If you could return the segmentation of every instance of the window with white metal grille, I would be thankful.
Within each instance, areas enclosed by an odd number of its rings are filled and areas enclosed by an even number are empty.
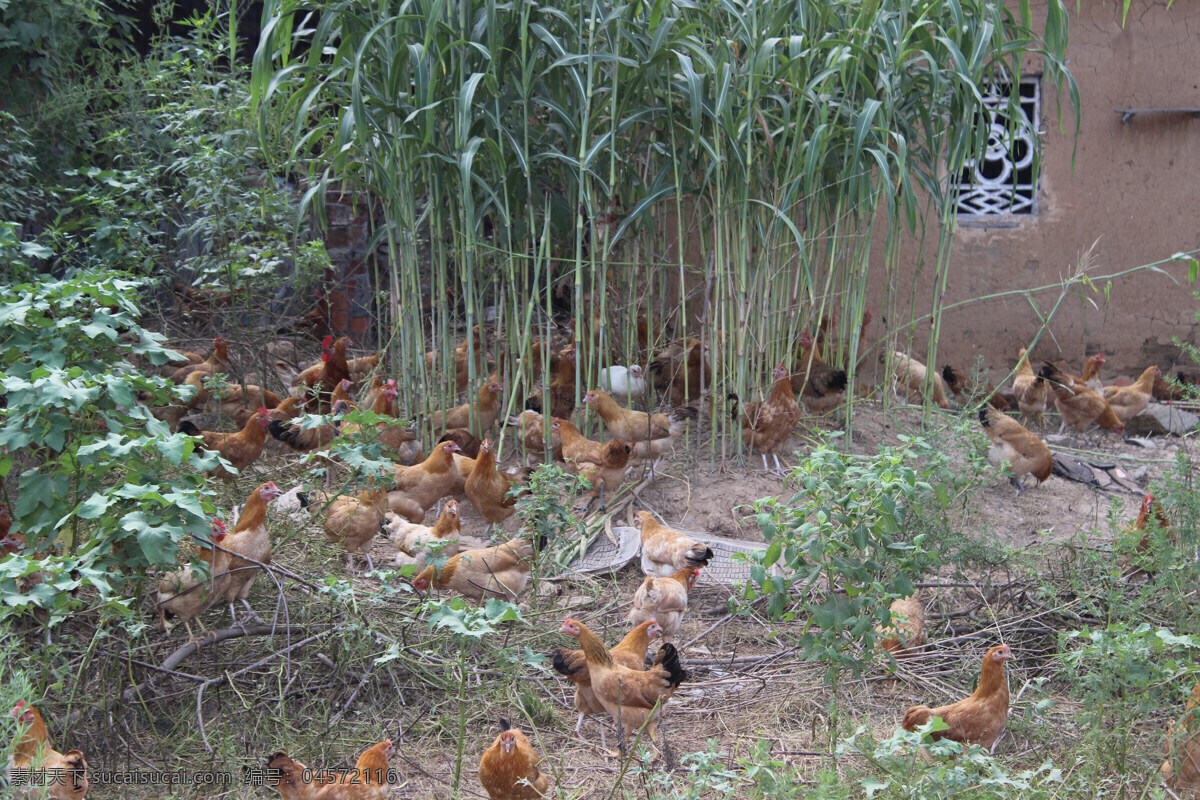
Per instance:
[[[989,87],[984,97],[984,104],[990,117],[990,130],[986,150],[982,158],[969,160],[963,169],[960,180],[957,214],[960,219],[991,217],[999,215],[1033,215],[1037,213],[1035,144],[1040,116],[1040,78],[1036,77],[1021,78],[1019,83],[1020,103],[1010,104],[1011,83],[998,82]],[[1012,121],[1011,114],[1018,114],[1019,118]]]

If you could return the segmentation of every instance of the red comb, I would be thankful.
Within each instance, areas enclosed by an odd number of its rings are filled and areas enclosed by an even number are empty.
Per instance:
[[[257,410],[259,414],[267,414],[270,412],[265,407],[261,407]]]
[[[331,335],[327,335],[322,341],[322,346],[324,349],[328,349],[332,347],[333,343],[333,338]]]

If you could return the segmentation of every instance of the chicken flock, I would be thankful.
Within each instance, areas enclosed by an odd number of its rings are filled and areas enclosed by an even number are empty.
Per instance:
[[[462,503],[469,503],[484,521],[499,528],[516,513],[516,502],[535,462],[552,461],[587,480],[589,504],[603,509],[621,490],[630,466],[645,464],[650,471],[673,452],[712,383],[702,342],[684,338],[638,364],[606,367],[576,409],[578,359],[574,340],[557,350],[535,339],[520,359],[548,378],[541,386],[523,386],[524,411],[502,421],[506,381],[501,364],[472,391],[469,380],[487,370],[486,338],[478,326],[454,351],[453,380],[465,403],[433,411],[429,419],[440,437],[426,450],[397,403],[397,381],[382,377],[385,353],[350,359],[350,339],[325,337],[320,361],[295,373],[287,398],[253,384],[226,384],[221,376],[232,373],[228,341],[217,335],[207,355],[184,352],[162,372],[183,387],[178,404],[151,410],[221,458],[208,475],[228,481],[246,472],[270,446],[316,457],[331,473],[340,461],[332,445],[353,436],[373,440],[393,466],[355,495],[312,489],[296,493],[300,504],[317,516],[328,539],[345,547],[348,571],[376,570],[370,550],[377,536],[387,536],[396,552],[382,567],[403,571],[418,595],[447,591],[481,604],[493,599],[519,602],[528,585],[533,562],[545,542],[520,533],[492,544],[463,532]],[[715,554],[709,546],[659,522],[650,512],[638,511],[643,576],[628,616],[629,632],[611,647],[578,618],[565,618],[559,632],[575,641],[550,653],[550,666],[575,689],[578,735],[591,716],[605,752],[610,721],[622,752],[630,741],[647,739],[671,758],[662,726],[672,697],[689,679],[678,640],[691,593]],[[1038,485],[1052,475],[1052,453],[1036,431],[1056,409],[1062,425],[1084,435],[1092,425],[1116,434],[1153,399],[1175,399],[1179,390],[1153,365],[1125,385],[1099,383],[1103,354],[1091,357],[1078,378],[1047,361],[1035,373],[1023,348],[1016,357],[1011,393],[948,365],[937,373],[901,351],[881,355],[897,397],[948,408],[952,401],[975,407],[993,461],[1006,465],[1019,494],[1030,474]],[[167,632],[182,623],[199,646],[192,628],[212,606],[224,606],[237,624],[236,600],[251,619],[250,590],[274,553],[266,522],[270,505],[285,493],[270,480],[251,491],[231,528],[214,518],[210,534],[193,542],[187,564],[158,580],[152,603]],[[825,361],[829,327],[823,320],[815,336],[801,332],[792,359],[778,362],[763,400],[746,403],[732,393],[725,399],[746,447],[761,454],[764,471],[783,473],[780,452],[805,413],[820,414],[841,406],[849,389],[846,373]],[[938,707],[915,705],[903,714],[901,728],[992,749],[1004,731],[1010,697],[1003,667],[1015,654],[1000,643],[986,651],[975,691],[964,699]],[[279,750],[266,758],[272,787],[284,798],[384,798],[392,778],[393,743],[389,738],[363,751],[352,770],[314,771]],[[542,757],[526,735],[501,719],[499,734],[479,759],[479,781],[492,800],[529,800],[553,795],[549,776],[538,768]],[[20,728],[7,774],[35,763],[61,770],[64,776],[46,797],[83,798],[88,792],[87,763],[80,750],[54,751],[38,710],[22,700],[10,712]],[[925,649],[924,606],[917,596],[895,600],[890,625],[878,627],[880,649],[889,658],[902,659]],[[1199,685],[1161,769],[1175,789],[1200,788],[1200,734],[1193,719]],[[1163,509],[1148,493],[1131,530],[1144,550],[1151,531],[1171,529]],[[503,469],[498,460],[500,422],[525,446],[526,466]],[[207,431],[183,416],[208,409],[234,420],[235,431]],[[0,508],[6,552],[22,547],[5,506]],[[591,440],[580,429],[590,408],[610,438]],[[662,413],[630,407],[660,392],[669,410]],[[439,356],[428,352],[425,368],[440,371]]]

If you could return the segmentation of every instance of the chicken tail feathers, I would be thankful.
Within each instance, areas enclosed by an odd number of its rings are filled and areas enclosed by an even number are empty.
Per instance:
[[[668,418],[675,423],[698,418],[699,414],[699,410],[692,406],[683,406],[673,410]]]
[[[189,420],[180,420],[178,427],[179,432],[189,436],[201,436],[201,431],[194,423]]]
[[[916,728],[929,722],[933,717],[933,711],[930,707],[923,705],[919,705],[910,708],[905,714],[902,723],[902,727],[907,731],[913,732]]]
[[[991,407],[985,404],[980,406],[978,413],[980,424],[986,428],[991,426],[988,410]]]
[[[498,723],[499,721],[500,731],[503,732],[510,730],[512,726],[510,724],[507,720],[503,718],[499,718]]]
[[[736,422],[740,417],[740,408],[739,406],[740,400],[737,394],[731,392],[727,394],[727,400],[730,401],[730,418]]]
[[[540,395],[531,395],[526,399],[525,406],[525,410],[530,410],[538,413],[542,413],[542,400]]]
[[[568,651],[560,648],[556,648],[551,655],[551,664],[555,671],[563,675],[568,676],[578,673],[586,663],[586,661],[576,658],[576,651]]]
[[[689,567],[705,567],[714,556],[714,553],[712,549],[702,544],[698,544],[687,552],[686,559]]]
[[[663,645],[656,659],[656,664],[667,671],[669,684],[674,687],[678,687],[682,683],[688,680],[689,676],[680,663],[678,651],[674,644],[668,643]]]

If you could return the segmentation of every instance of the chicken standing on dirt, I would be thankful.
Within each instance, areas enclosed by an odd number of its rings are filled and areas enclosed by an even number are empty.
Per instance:
[[[1023,347],[1020,351],[1016,374],[1013,380],[1014,395],[1022,416],[1029,421],[1044,425],[1044,414],[1047,410],[1050,390],[1045,379],[1034,374],[1028,360],[1027,350]]]
[[[586,658],[593,692],[596,698],[613,719],[619,729],[622,752],[628,740],[634,733],[644,728],[654,743],[659,744],[658,725],[667,704],[679,685],[688,679],[688,673],[682,669],[676,647],[671,644],[663,644],[651,669],[641,671],[618,664],[597,636],[584,625],[572,619],[566,619],[560,631],[576,638]],[[672,760],[663,740],[663,747],[668,763]]]
[[[23,728],[14,741],[13,750],[4,773],[8,786],[15,785],[13,770],[31,771],[35,764],[45,777],[44,782],[39,779],[27,789],[16,789],[16,800],[80,800],[86,796],[89,788],[88,766],[81,749],[71,749],[64,754],[53,749],[41,713],[34,707],[22,699],[16,703],[9,714]]]
[[[1163,376],[1159,366],[1152,366],[1145,369],[1134,384],[1127,386],[1110,385],[1103,388],[1103,396],[1122,425],[1144,411],[1152,399],[1155,381]]]
[[[767,401],[746,403],[741,413],[742,425],[742,439],[747,446],[760,451],[764,470],[768,471],[767,454],[773,456],[776,473],[782,474],[783,470],[778,455],[778,448],[785,443],[801,416],[801,410],[796,401],[788,371],[782,360],[773,370],[774,383]],[[734,401],[731,411],[732,418],[736,420],[738,416],[738,396],[732,393],[729,398]]]
[[[404,516],[414,522],[421,522],[426,511],[449,493],[459,478],[452,456],[461,449],[455,442],[445,442],[433,448],[426,460],[412,466],[395,468],[395,483],[388,496],[389,509]]]
[[[669,415],[660,413],[651,414],[623,408],[606,393],[598,390],[591,390],[584,396],[583,403],[593,408],[603,420],[608,434],[631,444],[635,456],[640,459],[657,458],[673,450],[674,441],[682,434],[688,418],[696,417],[697,411],[687,408],[678,409]]]
[[[971,696],[952,704],[936,708],[920,705],[907,709],[901,727],[910,732],[927,723],[935,716],[941,718],[950,728],[930,734],[934,741],[945,738],[964,744],[977,744],[991,752],[1005,728],[1009,704],[1009,691],[1003,664],[1013,657],[1008,645],[998,645],[988,650],[984,658],[979,684]]]
[[[219,580],[217,593],[227,602],[233,621],[237,621],[233,603],[235,599],[241,602],[253,619],[258,617],[249,605],[248,598],[252,585],[262,568],[253,562],[264,564],[270,563],[272,553],[271,542],[265,526],[266,513],[268,504],[282,493],[273,481],[259,486],[251,493],[244,506],[232,533],[227,536],[221,546],[232,553],[227,573]]]
[[[549,777],[538,769],[541,757],[522,732],[511,727],[507,720],[500,719],[501,732],[487,750],[482,754],[479,764],[479,780],[491,800],[537,800],[549,795]]]
[[[925,364],[899,351],[881,354],[880,359],[889,361],[894,378],[894,393],[911,403],[918,404],[924,402],[926,387],[930,374]],[[932,373],[932,394],[930,398],[933,403],[944,409],[949,408],[949,403],[945,395],[945,386],[940,375],[936,371]]]
[[[392,775],[389,759],[396,753],[392,741],[388,739],[366,750],[357,760],[353,770],[314,771],[302,763],[291,758],[283,751],[277,751],[266,758],[266,765],[271,779],[276,781],[271,787],[285,800],[384,800]]]
[[[239,472],[259,458],[263,451],[267,436],[269,423],[267,409],[259,408],[256,414],[236,433],[213,432],[200,430],[190,421],[184,420],[179,423],[179,431],[184,434],[200,438],[204,449],[208,451],[217,453]],[[235,476],[219,464],[207,473],[210,475],[232,481]]]
[[[534,544],[522,538],[515,538],[497,546],[463,551],[453,556],[439,569],[429,565],[413,579],[412,584],[417,591],[426,592],[432,587],[441,590],[453,590],[480,603],[492,597],[504,600],[516,600],[524,589],[528,581],[535,554]]]
[[[490,381],[479,389],[474,404],[468,403],[443,411],[435,411],[432,416],[434,430],[460,428],[476,431],[480,436],[486,435],[493,427],[499,412],[501,385],[495,381]],[[474,415],[474,428],[471,427],[472,410]]]
[[[598,464],[586,461],[579,464],[579,475],[591,485],[589,492],[590,498],[582,509],[585,514],[591,507],[599,499],[599,511],[605,510],[608,497],[614,496],[623,484],[632,450],[631,446],[619,439],[615,439],[602,445]]]
[[[693,540],[674,530],[661,525],[650,512],[640,511],[634,515],[639,524],[641,540],[641,565],[644,573],[658,577],[670,577],[681,569],[705,567],[714,555],[712,549],[702,543]]]
[[[191,566],[169,574],[160,579],[157,585],[156,606],[165,631],[169,632],[180,623],[184,623],[191,639],[195,638],[190,626],[190,621],[204,613],[216,599],[217,579],[226,572],[232,556],[228,553],[210,546],[197,548],[195,561],[206,565],[207,576],[203,576]],[[209,543],[223,547],[228,534],[222,521],[214,520]]]
[[[551,655],[551,662],[554,669],[566,677],[576,688],[575,704],[579,714],[575,732],[579,735],[585,717],[602,714],[606,711],[595,695],[591,685],[591,677],[585,654],[582,650],[567,650],[558,647]],[[662,629],[654,618],[640,622],[618,645],[608,650],[614,662],[635,671],[643,671],[645,667],[645,654],[650,641],[661,634]],[[601,723],[601,748],[607,750],[605,728]]]
[[[369,570],[375,570],[369,552],[370,543],[379,532],[387,507],[387,489],[377,488],[363,491],[356,496],[339,495],[327,507],[323,528],[330,541],[339,541],[343,543],[347,551],[349,569],[353,570],[353,557],[356,553],[364,555]]]
[[[177,383],[183,383],[193,372],[201,372],[206,374],[229,373],[231,369],[228,354],[228,346],[226,341],[218,334],[213,340],[213,351],[207,359],[198,364],[189,364],[179,368],[170,375],[170,379]]]
[[[1051,362],[1045,362],[1038,375],[1048,382],[1055,397],[1055,405],[1062,417],[1062,423],[1059,431],[1060,435],[1071,424],[1082,434],[1094,422],[1103,428],[1122,435],[1125,427],[1106,401],[1097,393],[1062,372]]]
[[[979,420],[991,443],[988,453],[989,459],[997,464],[1008,463],[1013,474],[1010,480],[1020,493],[1024,490],[1022,480],[1025,475],[1033,474],[1039,486],[1052,474],[1053,464],[1051,452],[1044,442],[1014,419],[988,405],[979,408]]]
[[[526,409],[516,416],[510,419],[508,425],[519,427],[526,452],[526,465],[531,461],[541,461],[546,454],[544,416],[538,412]],[[551,442],[552,458],[556,461],[563,460],[563,455],[561,435],[556,432],[551,425]]]
[[[491,440],[484,440],[480,447],[479,455],[471,472],[465,481],[465,494],[472,504],[487,521],[494,523],[503,522],[515,513],[516,498],[509,496],[510,489],[520,483],[497,470]]]
[[[680,631],[683,618],[688,606],[688,595],[694,586],[700,574],[700,569],[686,567],[665,578],[647,575],[635,594],[631,611],[628,618],[631,623],[638,624],[648,621],[657,621],[660,626],[664,642],[671,642]]]
[[[818,414],[826,413],[835,409],[845,400],[845,392],[848,384],[846,371],[831,366],[824,361],[811,336],[806,330],[800,334],[798,345],[799,351],[798,355],[799,363],[797,372],[791,375],[790,382],[794,395],[802,400],[805,406],[811,413]]]

